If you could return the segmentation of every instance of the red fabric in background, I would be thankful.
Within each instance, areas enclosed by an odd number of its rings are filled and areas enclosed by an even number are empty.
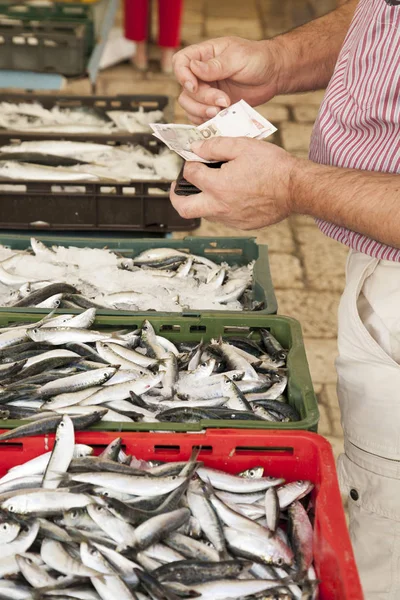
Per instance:
[[[180,44],[180,29],[183,4],[183,0],[158,0],[159,32],[159,45],[164,47],[177,48]],[[125,38],[138,42],[147,40],[148,22],[148,0],[125,0]]]

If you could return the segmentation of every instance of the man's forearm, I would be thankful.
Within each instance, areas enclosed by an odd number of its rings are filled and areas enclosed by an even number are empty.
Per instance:
[[[328,14],[265,43],[274,44],[280,67],[278,75],[278,93],[289,93],[319,89],[325,88],[331,77],[342,45],[348,30],[357,5],[359,0],[348,0],[347,3]]]
[[[400,248],[400,176],[396,174],[389,174],[325,166],[316,164],[310,161],[301,160],[292,172],[290,192],[293,212],[310,215],[343,226],[394,247]]]

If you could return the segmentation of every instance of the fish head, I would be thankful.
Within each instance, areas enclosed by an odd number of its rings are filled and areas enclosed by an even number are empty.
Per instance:
[[[34,328],[32,329],[27,329],[27,334],[32,340],[36,342],[40,342],[41,340],[41,335],[40,328]]]
[[[17,513],[24,514],[26,511],[28,498],[24,494],[19,496],[15,496],[10,498],[6,500],[1,504],[1,508],[11,513]]]
[[[257,479],[263,477],[264,472],[264,468],[262,467],[254,467],[240,473],[239,476],[244,478]]]

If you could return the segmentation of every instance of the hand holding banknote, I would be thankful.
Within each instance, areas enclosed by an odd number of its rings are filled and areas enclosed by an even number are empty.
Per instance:
[[[241,101],[218,113],[215,117],[196,127],[191,125],[177,124],[164,124],[156,123],[150,124],[155,136],[162,141],[172,150],[176,152],[187,161],[214,162],[200,157],[191,151],[192,142],[206,140],[215,137],[243,137],[259,139],[264,139],[277,130],[273,125],[243,100]]]

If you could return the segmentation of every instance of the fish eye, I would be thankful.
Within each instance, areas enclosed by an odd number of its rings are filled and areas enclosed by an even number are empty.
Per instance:
[[[256,470],[252,469],[250,469],[249,472],[249,477],[255,477],[257,473],[256,474]]]
[[[71,518],[75,519],[76,517],[77,519],[78,514],[79,513],[75,510],[72,510],[70,514]]]
[[[8,510],[11,512],[14,512],[15,509],[13,505],[10,505]]]
[[[304,482],[301,480],[299,480],[295,483],[300,486],[301,484],[302,486]]]
[[[97,504],[96,509],[98,512],[102,512],[103,508],[99,505],[98,506]]]
[[[65,425],[65,423],[64,422],[60,422],[59,426],[62,427],[66,426]]]
[[[39,329],[35,328],[31,331],[35,334],[39,331],[37,330]]]
[[[10,526],[6,523],[4,523],[2,524],[2,528],[4,531],[8,531],[7,530],[9,527]]]
[[[276,562],[276,563],[278,566],[282,566],[284,563],[283,559],[282,558],[278,558]]]

